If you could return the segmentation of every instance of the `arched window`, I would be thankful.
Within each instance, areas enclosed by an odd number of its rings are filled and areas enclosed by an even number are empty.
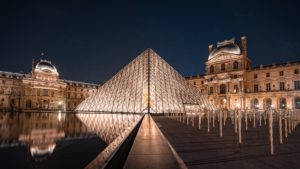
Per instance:
[[[221,70],[222,72],[226,70],[226,67],[224,63],[222,64],[221,65]]]
[[[272,100],[269,98],[268,97],[265,101],[265,108],[273,107],[272,106]]]
[[[236,60],[233,64],[233,69],[236,70],[238,69],[238,62]]]
[[[225,84],[221,84],[220,87],[220,94],[226,94],[226,85]]]
[[[27,108],[31,108],[32,105],[31,100],[27,100],[25,104],[26,109]]]
[[[234,85],[234,90],[233,91],[234,93],[238,93],[239,91],[238,85]]]
[[[210,73],[214,73],[214,66],[211,65],[210,68]]]
[[[44,109],[49,109],[49,101],[45,100],[43,100],[42,107]]]
[[[284,98],[280,98],[279,101],[279,108],[282,109],[286,109],[286,99]]]
[[[256,99],[253,99],[252,104],[252,109],[259,109],[259,103],[258,99],[254,98]]]
[[[296,109],[300,109],[300,97],[296,97],[294,101],[295,107]]]

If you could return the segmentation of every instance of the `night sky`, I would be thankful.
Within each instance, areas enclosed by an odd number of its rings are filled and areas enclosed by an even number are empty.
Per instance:
[[[140,0],[127,2],[123,1],[79,0],[64,1],[60,0],[43,1],[43,0],[29,1],[24,0],[16,1],[10,0],[6,2],[2,0],[0,4],[0,70],[7,71],[29,73],[31,68],[31,60],[47,59],[52,61],[56,66],[62,78],[72,80],[97,83],[105,82],[144,50],[149,47],[153,49],[183,75],[187,76],[204,73],[204,63],[208,57],[207,45],[235,37],[239,40],[242,35],[246,35],[248,39],[248,52],[254,66],[284,62],[290,60],[300,60],[300,12],[298,2],[289,0],[261,2],[261,0],[241,1],[233,1],[229,0],[221,1],[216,0],[203,2],[199,0],[189,1],[166,1],[160,0],[144,1]],[[45,55],[41,56],[42,51]]]

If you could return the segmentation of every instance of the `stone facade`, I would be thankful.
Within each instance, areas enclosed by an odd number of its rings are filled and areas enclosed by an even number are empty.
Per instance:
[[[247,51],[247,37],[241,37],[240,45],[234,38],[230,40],[226,40],[222,42],[218,42],[216,46],[212,45],[208,46],[209,56],[205,64],[205,74],[185,78],[195,86],[212,102],[219,107],[234,108],[239,107],[253,109],[264,109],[270,106],[277,108],[293,108],[300,109],[300,76],[299,72],[300,66],[300,61],[296,61],[270,65],[268,66],[251,67],[251,61],[248,56]]]
[[[41,60],[37,63],[33,62],[32,67],[32,71],[28,74],[24,74],[0,71],[0,109],[29,110],[57,110],[70,111],[74,110],[77,105],[83,100],[90,95],[96,92],[99,86],[95,84],[86,83],[60,79],[56,67],[49,61],[45,60]]]

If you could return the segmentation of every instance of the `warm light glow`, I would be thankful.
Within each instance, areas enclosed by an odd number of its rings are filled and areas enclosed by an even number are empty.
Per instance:
[[[135,126],[138,121],[142,116],[139,114],[120,114],[112,113],[114,114],[109,114],[97,113],[99,114],[91,113],[92,114],[84,113],[85,114],[78,113],[77,116],[89,129],[89,130],[93,131],[104,141],[108,144],[112,142],[125,131]]]
[[[62,105],[62,102],[60,101],[59,100],[58,105]]]
[[[61,117],[62,117],[60,109],[58,112],[58,116],[57,117],[59,121],[61,121]]]
[[[200,105],[204,105],[208,109],[214,109],[214,106],[191,84],[156,53],[151,49],[147,49],[108,81],[99,88],[96,94],[89,97],[77,106],[76,111],[92,111],[115,112],[150,113],[168,113],[191,112],[195,112],[199,111]]]

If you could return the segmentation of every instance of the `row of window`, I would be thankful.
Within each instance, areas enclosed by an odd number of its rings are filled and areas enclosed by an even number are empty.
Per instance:
[[[83,100],[84,96],[83,94],[78,95],[80,94],[75,93],[75,96],[76,97],[73,97],[74,95],[71,95],[71,93],[68,93],[67,96],[67,98],[74,98],[78,98],[79,95],[81,100],[82,98]],[[85,96],[88,97],[88,95]]]
[[[287,107],[287,103],[285,98],[281,98],[280,97],[279,102],[278,108],[282,109],[286,109]],[[255,99],[252,100],[251,104],[251,108],[254,109],[259,109],[259,100],[255,98]],[[271,107],[272,107],[272,99],[268,98],[264,100],[264,107],[265,109]],[[294,100],[294,108],[299,109],[300,109],[300,97],[296,97]]]
[[[299,69],[295,69],[294,72],[294,74],[299,74]],[[279,74],[279,76],[284,76],[284,71],[280,71]],[[255,79],[259,76],[257,74],[254,74],[254,79]],[[266,73],[266,77],[270,77],[270,73]]]
[[[239,64],[236,60],[233,64],[233,70],[237,70],[239,68]],[[222,72],[226,71],[226,67],[225,63],[222,63],[221,66],[221,70]],[[214,67],[212,64],[210,67],[210,73],[214,73],[215,72]]]
[[[300,90],[300,81],[294,81],[294,90]],[[285,82],[280,82],[279,85],[279,90],[282,91],[286,90],[285,87]],[[271,83],[266,83],[266,91],[270,91],[272,90],[271,85]],[[253,89],[254,92],[259,92],[259,88],[258,84],[254,84]],[[274,84],[273,87],[275,87]]]
[[[226,94],[226,85],[225,84],[221,84],[220,87],[220,94]],[[233,88],[233,93],[238,93],[239,92],[239,88],[238,85],[234,85]],[[213,94],[214,92],[214,88],[212,87],[210,87],[209,92],[209,94]]]
[[[226,94],[226,86],[225,84],[221,84],[220,87],[220,91],[219,89],[220,94]],[[294,90],[300,90],[300,81],[294,81]],[[279,85],[279,90],[282,91],[286,90],[285,87],[285,82],[280,82]],[[234,85],[233,88],[233,93],[237,93],[239,92],[239,88],[238,85]],[[258,84],[254,84],[253,89],[254,92],[259,92],[259,86]],[[270,91],[272,90],[271,85],[271,83],[266,83],[266,91]],[[214,89],[215,88],[211,87],[209,89],[209,94],[213,94],[214,93]]]

